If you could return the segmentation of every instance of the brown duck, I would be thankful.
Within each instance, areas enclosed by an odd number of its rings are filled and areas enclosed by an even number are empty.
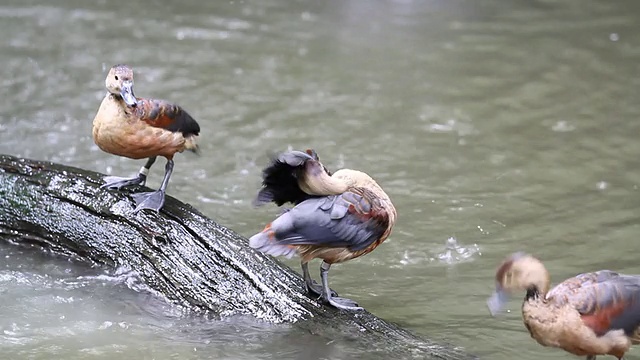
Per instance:
[[[250,238],[250,246],[270,255],[291,257],[296,254],[300,255],[304,281],[309,292],[319,296],[328,303],[338,308],[348,310],[361,310],[357,303],[349,299],[339,297],[328,286],[328,272],[332,264],[343,262],[366,254],[372,251],[388,237],[394,225],[397,216],[396,211],[389,197],[369,175],[356,170],[342,169],[332,174],[324,167],[313,149],[305,152],[292,151],[281,154],[263,171],[263,185],[254,203],[258,205],[273,202],[280,206],[286,203],[291,203],[295,205],[266,226],[263,231]],[[312,280],[308,268],[308,262],[315,258],[322,259],[320,273],[322,284],[319,285]]]
[[[135,178],[106,177],[103,187],[119,189],[131,185],[144,185],[150,168],[158,156],[166,157],[165,175],[161,185],[157,191],[132,195],[137,204],[134,212],[144,209],[160,210],[164,203],[165,192],[174,166],[173,156],[178,152],[186,150],[197,151],[196,138],[200,131],[199,125],[187,112],[177,105],[161,100],[136,98],[133,92],[133,70],[125,65],[116,65],[110,69],[105,82],[108,93],[102,102],[93,122],[93,139],[100,149],[109,153],[134,159],[148,159]]]
[[[510,293],[517,291],[526,291],[522,312],[524,323],[533,338],[541,345],[560,348],[575,355],[586,356],[586,360],[595,360],[597,355],[611,355],[621,360],[632,344],[637,344],[640,340],[640,276],[625,275],[606,270],[581,274],[566,280],[549,291],[550,283],[549,275],[542,262],[528,254],[516,253],[508,257],[496,271],[496,292],[487,302],[492,315],[498,313],[506,302]]]

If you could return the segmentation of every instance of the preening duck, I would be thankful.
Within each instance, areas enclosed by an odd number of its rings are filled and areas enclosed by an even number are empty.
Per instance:
[[[611,355],[621,360],[632,344],[637,344],[640,340],[640,276],[621,274],[607,270],[584,273],[568,279],[559,284],[549,291],[550,283],[549,273],[539,259],[524,253],[516,253],[509,256],[499,267],[496,273],[496,289],[488,304],[491,314],[495,315],[502,309],[510,294],[516,291],[527,291],[522,308],[523,322],[531,335],[540,345],[560,348],[575,355],[586,356],[586,360],[595,360],[597,355]]]
[[[132,195],[137,205],[134,212],[144,209],[160,210],[164,204],[165,193],[174,165],[173,157],[175,153],[187,150],[196,152],[198,148],[195,140],[201,130],[198,123],[180,106],[161,100],[136,98],[133,91],[133,71],[128,65],[114,65],[108,73],[105,83],[108,92],[102,102],[93,122],[93,139],[100,149],[108,153],[133,159],[148,159],[135,178],[106,177],[103,187],[117,189],[132,185],[144,185],[150,168],[159,155],[167,159],[164,178],[160,187],[157,191]]]
[[[331,174],[320,161],[315,150],[291,151],[280,154],[263,172],[263,185],[254,203],[260,205],[272,202],[280,206],[288,202],[296,205],[265,226],[263,231],[250,237],[250,246],[270,255],[291,257],[296,254],[300,256],[303,275],[308,291],[319,296],[328,303],[340,309],[351,310],[363,309],[353,300],[338,297],[328,286],[328,272],[331,265],[359,257],[372,251],[389,237],[398,215],[389,197],[370,176],[357,170],[343,169]],[[321,286],[314,282],[309,274],[308,262],[315,258],[323,259],[320,268]]]

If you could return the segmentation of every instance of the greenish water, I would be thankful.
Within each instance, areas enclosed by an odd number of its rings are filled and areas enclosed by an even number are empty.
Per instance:
[[[249,237],[279,212],[273,207],[253,209],[250,203],[259,185],[259,173],[271,152],[314,147],[329,168],[349,167],[364,170],[376,178],[392,197],[400,215],[391,238],[370,255],[332,268],[332,287],[381,317],[427,337],[449,341],[487,359],[572,359],[559,350],[541,348],[530,338],[521,321],[518,299],[510,303],[511,314],[491,319],[484,303],[492,288],[494,269],[506,254],[522,249],[543,258],[555,282],[584,271],[606,268],[640,274],[639,216],[640,48],[640,1],[484,1],[468,0],[392,1],[340,0],[181,2],[43,0],[4,1],[0,5],[0,87],[0,153],[50,160],[116,175],[134,174],[143,163],[102,153],[91,140],[91,122],[103,95],[106,69],[122,61],[135,67],[137,95],[169,99],[185,107],[200,123],[202,156],[178,155],[169,194],[189,203],[216,220]],[[6,359],[154,358],[165,359],[253,358],[264,335],[273,342],[258,349],[282,358],[300,358],[315,346],[322,359],[322,344],[268,336],[281,330],[190,319],[119,277],[32,252],[0,244],[0,351]],[[462,254],[447,256],[445,245],[454,236]],[[162,165],[153,167],[149,186],[160,185]],[[351,358],[347,353],[324,354],[330,359]],[[640,359],[640,350],[632,350],[627,359]]]

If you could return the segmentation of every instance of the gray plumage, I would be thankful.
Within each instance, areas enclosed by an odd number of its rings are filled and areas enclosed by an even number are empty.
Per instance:
[[[292,256],[292,248],[286,245],[314,245],[326,247],[345,247],[352,251],[356,251],[366,248],[379,238],[386,229],[386,225],[381,224],[373,218],[365,216],[355,211],[356,207],[367,213],[371,208],[370,202],[361,195],[347,190],[344,194],[317,198],[312,198],[304,201],[280,216],[270,224],[272,232],[255,234],[250,240],[250,246],[272,255]],[[349,210],[352,204],[354,211]],[[272,239],[268,238],[271,233]]]

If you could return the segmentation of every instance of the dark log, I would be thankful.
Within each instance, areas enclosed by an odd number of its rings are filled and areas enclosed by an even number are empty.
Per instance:
[[[247,239],[207,218],[191,206],[168,196],[163,210],[159,213],[145,211],[132,215],[133,203],[129,192],[100,189],[102,174],[52,163],[0,155],[0,238],[15,244],[34,246],[84,262],[133,271],[138,279],[154,292],[172,302],[197,313],[213,314],[219,318],[237,315],[251,315],[259,322],[292,323],[295,330],[331,341],[347,341],[349,347],[365,349],[395,358],[448,359],[470,359],[474,357],[451,345],[435,343],[376,317],[366,311],[344,312],[326,306],[307,296],[300,275],[283,264],[248,247]]]

